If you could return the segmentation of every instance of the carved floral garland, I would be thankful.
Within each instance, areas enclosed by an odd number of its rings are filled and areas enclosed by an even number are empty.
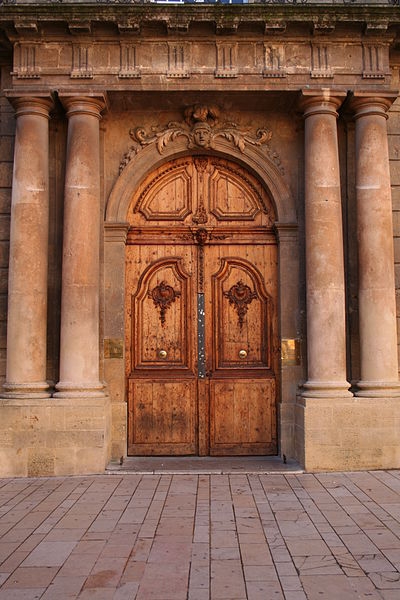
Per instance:
[[[134,143],[124,156],[120,164],[120,174],[139,151],[149,145],[155,144],[159,153],[162,154],[167,145],[180,137],[186,138],[188,148],[203,148],[208,149],[214,147],[214,141],[218,138],[223,138],[232,143],[243,153],[248,145],[263,147],[269,157],[283,174],[283,169],[279,155],[270,148],[269,143],[272,138],[272,132],[266,128],[259,128],[253,136],[248,129],[241,129],[236,123],[227,121],[218,126],[218,108],[196,105],[185,110],[185,121],[179,122],[171,121],[165,127],[153,126],[149,132],[142,127],[131,128],[129,134]]]

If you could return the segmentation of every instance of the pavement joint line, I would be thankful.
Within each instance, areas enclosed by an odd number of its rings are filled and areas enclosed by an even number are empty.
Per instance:
[[[142,470],[138,471],[134,470],[114,470],[110,469],[105,472],[106,475],[240,475],[238,474],[246,475],[284,475],[282,476],[304,474],[304,470],[288,471],[277,471],[275,470],[271,471],[267,470],[263,471],[237,470],[180,470]]]
[[[389,474],[381,479],[372,473],[306,473],[299,471],[271,471],[171,469],[167,471],[154,469],[141,472],[110,471],[101,475],[80,476],[84,483],[72,484],[73,478],[60,478],[69,485],[54,487],[54,480],[42,479],[40,483],[41,492],[29,502],[21,490],[21,514],[27,527],[37,522],[39,512],[49,530],[44,536],[28,532],[26,554],[14,549],[5,531],[0,564],[0,600],[33,597],[39,588],[43,598],[68,598],[75,600],[123,598],[184,598],[202,599],[233,598],[248,600],[257,597],[276,597],[280,600],[315,600],[322,592],[327,600],[354,600],[362,595],[384,599],[381,590],[389,590],[387,598],[400,598],[400,485],[390,486]],[[75,519],[90,520],[94,514],[92,525],[70,536],[67,529],[76,530]],[[67,519],[60,531],[56,518],[62,506]],[[376,516],[382,527],[375,530],[369,519]],[[7,513],[0,515],[0,525],[8,523]],[[17,489],[21,483],[16,477],[9,484]],[[55,565],[63,561],[60,571],[54,575]],[[18,522],[13,525],[16,535],[21,533]],[[361,546],[368,537],[371,543],[364,550]],[[350,537],[355,526],[359,532],[356,538]],[[30,487],[37,490],[38,483],[32,479]],[[72,504],[63,504],[73,498],[77,501]],[[119,475],[118,479],[109,479],[108,475]],[[74,541],[78,544],[69,552]]]

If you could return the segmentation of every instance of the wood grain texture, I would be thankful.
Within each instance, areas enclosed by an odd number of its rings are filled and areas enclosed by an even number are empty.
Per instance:
[[[129,454],[148,455],[210,454],[215,455],[273,454],[277,451],[276,428],[276,401],[279,388],[279,374],[277,299],[277,244],[272,229],[274,207],[259,182],[237,165],[212,157],[184,158],[162,166],[145,181],[132,202],[131,222],[126,251],[126,375],[128,380]],[[197,295],[204,292],[206,379],[199,379],[197,371],[198,324]]]

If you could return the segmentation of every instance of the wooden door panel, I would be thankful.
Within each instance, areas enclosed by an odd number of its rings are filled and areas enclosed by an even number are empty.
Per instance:
[[[270,368],[269,322],[270,300],[265,290],[261,276],[250,263],[236,256],[231,258],[222,258],[220,272],[213,277],[213,299],[214,321],[216,325],[214,329],[215,337],[215,371],[226,368],[233,369],[253,369],[257,367]]]
[[[146,269],[140,279],[137,293],[132,296],[132,309],[133,321],[137,335],[134,368],[159,368],[163,366],[176,367],[189,367],[188,323],[191,312],[192,294],[189,283],[189,275],[185,272],[180,258],[172,257],[159,259]]]
[[[196,384],[195,380],[187,381],[151,381],[137,379],[139,380],[130,380],[130,395],[132,409],[130,413],[130,425],[131,439],[129,447],[129,454],[142,455],[164,454],[168,455],[193,454],[197,452],[196,437]]]
[[[220,455],[273,454],[277,451],[275,407],[279,364],[277,306],[277,246],[273,231],[274,209],[267,193],[256,179],[241,167],[220,157],[182,157],[160,167],[143,182],[134,199],[128,216],[131,226],[128,234],[126,256],[126,372],[128,382],[129,454],[146,455],[212,454]]]
[[[164,455],[195,454],[197,450],[197,415],[196,392],[197,382],[195,370],[196,358],[193,341],[196,337],[196,324],[194,300],[194,284],[196,271],[193,267],[194,249],[190,246],[148,243],[129,247],[126,278],[130,293],[127,298],[127,352],[129,359],[128,377],[129,433],[128,449],[131,455]]]
[[[210,455],[255,455],[276,453],[275,413],[275,381],[271,379],[262,380],[258,379],[233,380],[210,380],[210,420],[211,424],[210,439]]]
[[[262,239],[256,244],[221,244],[210,247],[206,270],[206,291],[211,299],[208,313],[207,330],[207,347],[212,349],[208,361],[208,369],[211,374],[210,387],[210,455],[274,454],[277,450],[276,439],[275,407],[276,389],[275,382],[278,363],[276,338],[277,334],[276,303],[277,279],[277,263],[276,246]]]

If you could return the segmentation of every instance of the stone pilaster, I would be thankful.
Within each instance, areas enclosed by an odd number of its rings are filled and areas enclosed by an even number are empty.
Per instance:
[[[398,373],[393,238],[391,193],[387,130],[387,111],[394,98],[367,97],[359,95],[352,99],[355,121],[356,149],[356,187],[357,209],[359,297],[360,374],[356,396],[371,397],[388,397],[400,395]]]
[[[281,282],[285,282],[285,292],[280,294],[281,336],[281,349],[284,342],[290,340],[297,346],[300,342],[300,314],[298,302],[300,296],[299,285],[299,251],[298,228],[297,223],[286,223],[276,222],[275,226],[279,243],[279,278]],[[302,368],[300,356],[300,347],[295,348],[299,353],[295,360],[284,360],[281,352],[281,401],[278,405],[280,429],[280,455],[295,456],[295,451],[294,445],[295,437],[294,425],[295,421],[295,404],[297,387],[296,382],[302,379]]]
[[[110,395],[112,416],[112,438],[111,455],[114,460],[126,456],[127,446],[127,407],[125,391],[125,354],[124,350],[125,344],[124,317],[125,295],[125,264],[126,244],[129,222],[105,222],[104,227],[104,248],[105,262],[104,285],[105,294],[104,303],[104,373],[108,391]]]
[[[99,379],[99,254],[100,228],[100,167],[99,122],[105,103],[101,97],[66,96],[61,98],[67,112],[68,131],[64,203],[64,218],[60,357],[60,379],[55,397],[82,397],[103,395],[103,385]]]
[[[17,97],[10,99],[14,107],[17,121],[16,126],[11,214],[8,302],[7,356],[6,379],[2,396],[8,398],[44,398],[50,395],[46,378],[47,290],[48,254],[49,182],[49,112],[52,106],[51,97]]]
[[[303,105],[305,124],[305,192],[307,331],[308,378],[304,386],[304,396],[318,398],[350,396],[346,373],[345,299],[342,220],[337,132],[337,110],[343,99],[322,95],[305,97]]]

